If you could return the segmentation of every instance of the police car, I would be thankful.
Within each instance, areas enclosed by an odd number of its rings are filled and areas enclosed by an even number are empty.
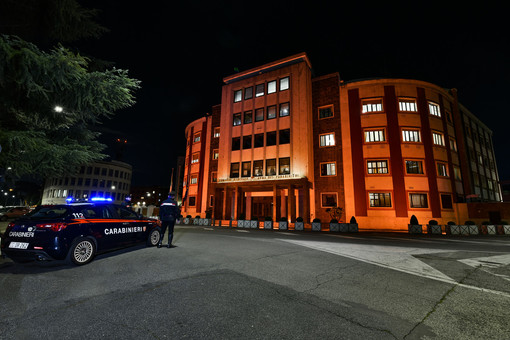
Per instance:
[[[92,261],[96,254],[107,251],[124,247],[145,241],[148,246],[156,246],[160,238],[160,229],[158,221],[144,218],[128,208],[112,203],[110,199],[97,199],[90,202],[77,202],[59,205],[47,205],[39,206],[29,213],[17,220],[9,223],[1,241],[1,248],[2,254],[17,262],[23,262],[31,260],[66,260],[77,265],[83,265]]]

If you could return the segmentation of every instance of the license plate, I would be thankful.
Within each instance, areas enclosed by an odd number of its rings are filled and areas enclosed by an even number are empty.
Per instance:
[[[29,244],[30,243],[22,242],[11,242],[9,246],[9,248],[20,249],[27,249]]]

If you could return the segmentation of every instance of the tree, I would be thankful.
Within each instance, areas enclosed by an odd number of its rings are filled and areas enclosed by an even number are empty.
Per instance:
[[[133,92],[140,87],[140,81],[128,77],[128,71],[114,68],[108,69],[98,69],[91,59],[64,47],[60,43],[46,51],[15,35],[0,35],[0,170],[10,168],[9,174],[14,177],[33,175],[41,178],[75,172],[78,166],[104,158],[104,146],[96,140],[100,133],[94,132],[94,125],[101,124],[102,120],[111,118],[117,110],[131,106],[135,103]],[[34,14],[44,10],[47,15],[32,24],[26,20],[21,23],[11,21],[1,26],[2,32],[16,33],[16,27],[21,27],[20,34],[31,39],[36,31],[40,33],[35,40],[43,44],[55,41],[67,42],[86,37],[96,37],[106,29],[92,21],[96,11],[82,8],[75,0],[10,0],[2,3],[3,16],[7,17],[6,13],[20,11]]]

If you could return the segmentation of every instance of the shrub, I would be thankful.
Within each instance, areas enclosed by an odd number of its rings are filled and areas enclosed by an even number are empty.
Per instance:
[[[195,219],[196,217],[196,219],[200,219],[200,215],[196,215]]]
[[[330,223],[338,223],[338,220],[336,219],[332,219],[331,218]]]
[[[475,225],[475,222],[473,221],[465,221],[465,225]]]
[[[354,216],[352,216],[349,223],[352,224],[357,224],[357,222]]]
[[[267,216],[263,219],[266,221],[272,221],[272,217],[268,216]]]
[[[303,218],[301,217],[297,217],[296,222],[303,222]]]
[[[510,224],[506,221],[500,221],[500,224],[503,225],[507,225]]]
[[[238,219],[241,220],[245,220],[245,216],[246,217],[244,213],[239,213],[238,215]]]
[[[254,216],[252,216],[251,219],[253,221],[258,221],[258,218]]]
[[[448,220],[447,225],[456,225],[456,222],[450,221],[449,222]]]
[[[314,218],[312,222],[321,223],[321,220],[318,218]]]
[[[431,225],[438,225],[438,221],[434,220],[430,220],[428,224]]]
[[[287,218],[286,217],[282,217],[278,220],[281,222],[287,222]]]
[[[418,220],[415,215],[412,215],[410,219],[410,224],[412,225],[416,225],[420,224],[418,222]]]
[[[191,215],[187,215],[186,218],[192,218],[192,216]]]

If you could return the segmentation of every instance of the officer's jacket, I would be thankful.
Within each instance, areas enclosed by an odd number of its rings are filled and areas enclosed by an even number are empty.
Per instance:
[[[172,199],[167,199],[161,204],[159,212],[160,220],[163,221],[175,221],[180,214],[180,210],[178,206],[177,207],[177,202]]]

